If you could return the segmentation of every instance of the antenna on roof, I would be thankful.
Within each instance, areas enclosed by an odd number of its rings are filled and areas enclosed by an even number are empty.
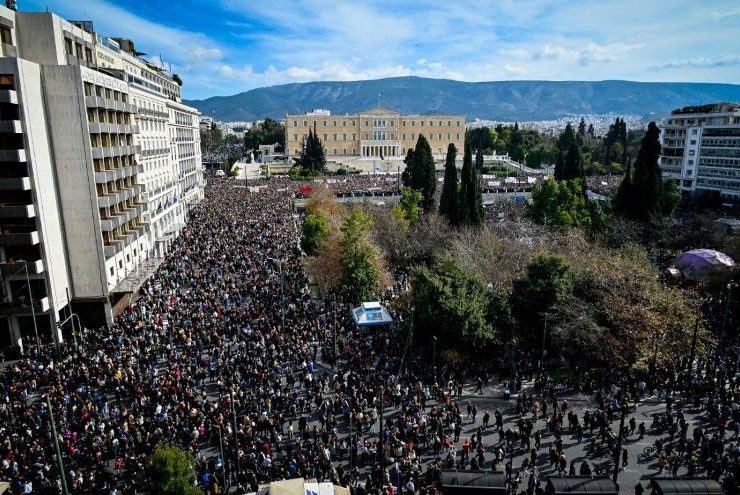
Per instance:
[[[379,92],[378,97],[378,101],[377,108],[380,108],[380,106],[381,96],[382,96]]]
[[[157,55],[159,56],[160,65],[160,69],[163,69],[164,64],[163,61],[161,54]]]

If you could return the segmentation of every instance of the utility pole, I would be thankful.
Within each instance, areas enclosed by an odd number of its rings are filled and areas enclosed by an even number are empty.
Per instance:
[[[692,340],[690,355],[688,366],[687,375],[687,390],[690,383],[693,369],[693,363],[695,358],[695,354],[697,341],[697,337],[699,326],[700,320],[701,319],[697,318],[695,324]]]
[[[544,368],[545,349],[546,343],[547,328],[548,318],[545,312],[544,326],[542,340],[542,344],[539,369],[541,373]]]
[[[384,427],[383,417],[384,403],[383,398],[384,392],[384,388],[382,385],[379,387],[380,409],[380,419],[379,438],[380,442],[378,450],[380,467],[381,473],[381,487],[383,486],[385,477],[384,443],[383,433]]]
[[[621,405],[621,412],[620,427],[618,433],[617,444],[614,455],[614,465],[613,480],[616,485],[620,467],[619,466],[622,447],[622,437],[624,429],[624,426],[627,409],[627,405],[625,400],[623,398]]]
[[[223,442],[222,429],[221,425],[218,425],[220,454],[222,466],[221,465],[222,471],[222,475],[224,478],[224,484],[225,482],[226,475],[225,470],[225,461],[223,447]],[[228,494],[228,489],[227,492]]]
[[[354,389],[352,386],[350,389],[350,398],[349,421],[349,442],[350,472],[353,468],[353,422],[354,400]]]
[[[236,408],[236,402],[235,397],[232,397],[232,410],[234,430],[235,455],[236,463],[236,472],[234,477],[238,485],[238,478],[240,470],[239,444],[237,425]]]
[[[50,397],[48,394],[46,397],[47,407],[54,443],[58,466],[60,472],[63,494],[68,495],[68,490],[65,471],[58,440],[58,436],[53,414]]]
[[[337,323],[338,325],[336,311],[337,311],[336,306],[336,295],[334,292],[333,297],[333,309],[332,313],[333,319],[333,341],[334,359],[334,363],[335,369],[338,369],[338,359],[337,336]]]

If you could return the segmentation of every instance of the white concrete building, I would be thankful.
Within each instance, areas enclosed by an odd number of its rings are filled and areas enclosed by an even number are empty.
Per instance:
[[[51,13],[16,12],[0,6],[0,163],[0,314],[0,351],[23,348],[24,342],[57,342],[74,337],[69,319],[92,326],[110,323],[116,308],[124,307],[151,271],[185,221],[186,201],[195,202],[203,197],[197,111],[180,103],[180,87],[164,72],[115,47],[118,43],[96,36],[90,22],[68,22]],[[183,142],[170,143],[174,135],[183,137]]]
[[[681,191],[694,192],[716,192],[726,201],[735,202],[740,201],[740,104],[718,103],[674,110],[662,126],[661,139],[662,150],[660,160],[661,169],[664,177],[677,179]]]

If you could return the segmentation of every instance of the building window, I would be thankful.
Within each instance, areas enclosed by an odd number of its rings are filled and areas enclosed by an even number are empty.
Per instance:
[[[337,139],[337,134],[333,134],[333,140],[336,141]]]
[[[692,145],[696,145],[696,140],[690,140],[690,144]]]
[[[447,124],[448,127],[451,126],[451,121],[448,121]]]
[[[333,122],[333,126],[336,127],[337,125],[337,123],[335,119]]]
[[[406,126],[406,121],[402,121],[402,126],[406,127],[404,126]]]
[[[298,135],[296,134],[293,135],[293,140],[296,141],[298,141]]]
[[[328,140],[327,135],[328,134],[323,134],[323,141],[326,142]]]
[[[406,139],[406,135],[404,132],[402,135],[402,140],[405,140]]]
[[[69,55],[72,55],[73,53],[73,44],[71,39],[65,38],[65,53]]]
[[[333,150],[333,155],[337,155],[337,151],[335,147]]]
[[[4,26],[0,26],[0,39],[4,44],[13,45],[12,40],[12,34],[10,29]]]
[[[346,133],[343,133],[342,136],[342,140],[345,141],[347,140],[347,136]]]
[[[459,120],[458,122],[457,120],[457,126],[460,126],[461,125]]]
[[[342,126],[345,127],[346,127],[346,121],[342,121]]]
[[[414,127],[415,125],[415,121],[412,120],[411,122],[411,126]]]
[[[343,150],[343,155],[347,155],[347,150],[345,147]]]
[[[14,76],[11,74],[0,75],[0,89],[5,90],[11,90],[15,89],[14,82]]]
[[[691,155],[691,156],[695,155],[695,150],[691,149],[693,150],[689,150],[689,155]]]
[[[297,121],[294,120],[294,127],[297,127],[298,123],[297,125]]]
[[[114,276],[114,268],[112,265],[110,268],[110,275],[113,276]]]
[[[303,126],[305,127],[307,126],[307,122],[305,119],[303,122]]]
[[[440,132],[438,135],[438,140],[442,140],[442,135]]]
[[[460,139],[460,135],[458,132],[456,136],[456,139],[460,140],[458,139]]]
[[[429,139],[432,140],[433,140],[433,133],[429,133]]]
[[[354,132],[352,135],[352,140],[355,141],[356,139],[356,135]]]
[[[323,122],[323,126],[326,127],[327,127],[327,122],[325,119]]]

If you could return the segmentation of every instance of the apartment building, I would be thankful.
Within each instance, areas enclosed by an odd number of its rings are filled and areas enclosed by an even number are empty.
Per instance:
[[[179,204],[186,185],[190,204],[201,198],[203,184],[197,136],[187,143],[199,153],[182,159],[172,150],[170,121],[175,119],[171,105],[176,105],[178,114],[190,116],[190,127],[197,132],[198,111],[179,103],[179,88],[162,69],[158,71],[132,55],[112,51],[113,42],[96,35],[90,22],[67,21],[49,12],[18,12],[0,6],[0,194],[0,350],[23,349],[24,343],[38,340],[44,343],[74,339],[74,323],[90,326],[111,323],[115,306],[123,307],[147,275],[145,261],[165,254],[173,225],[184,225],[186,207]],[[181,167],[190,173],[181,179]],[[154,207],[161,201],[167,207]]]
[[[707,105],[687,107],[672,111],[662,126],[661,139],[662,150],[660,160],[661,169],[664,177],[676,179],[682,191],[691,192],[716,192],[726,201],[737,203],[740,199],[740,104],[717,103]]]
[[[423,134],[430,144],[434,157],[440,159],[444,157],[449,143],[454,143],[458,150],[463,150],[465,133],[465,117],[460,115],[403,115],[398,112],[383,108],[375,108],[358,114],[339,116],[332,116],[329,111],[325,110],[299,115],[287,116],[285,120],[286,130],[286,147],[289,157],[297,157],[300,152],[301,146],[309,131],[314,129],[324,145],[327,158],[350,157],[375,159],[384,158],[403,158],[408,150],[415,147],[419,135]]]

